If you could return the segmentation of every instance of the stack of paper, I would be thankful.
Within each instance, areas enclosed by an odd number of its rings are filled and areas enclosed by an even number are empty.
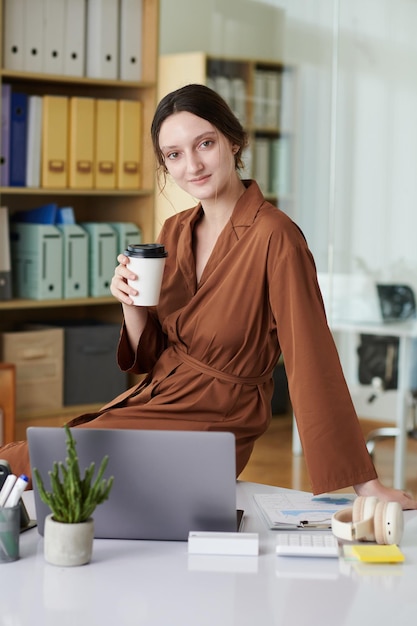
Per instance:
[[[336,495],[325,494],[320,496],[314,496],[310,493],[304,492],[287,491],[271,494],[255,494],[254,498],[261,514],[270,529],[298,529],[303,528],[328,530],[331,526],[331,517],[335,512],[352,506],[355,496],[350,494]]]

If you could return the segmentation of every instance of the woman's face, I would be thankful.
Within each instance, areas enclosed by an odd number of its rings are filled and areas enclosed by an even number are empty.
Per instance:
[[[208,121],[188,112],[178,112],[167,118],[161,125],[159,137],[159,145],[164,158],[165,165],[169,173],[180,187],[194,197],[200,200],[215,198],[219,199],[223,191],[227,190],[231,180],[236,176],[234,153],[232,143]]]

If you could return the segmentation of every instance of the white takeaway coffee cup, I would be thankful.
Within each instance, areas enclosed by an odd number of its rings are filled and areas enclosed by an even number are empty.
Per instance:
[[[128,284],[139,293],[135,296],[130,296],[136,306],[153,306],[158,305],[165,262],[165,260],[168,254],[163,245],[154,243],[142,244],[129,245],[124,253],[129,259],[128,268],[137,275],[137,280],[128,280]]]

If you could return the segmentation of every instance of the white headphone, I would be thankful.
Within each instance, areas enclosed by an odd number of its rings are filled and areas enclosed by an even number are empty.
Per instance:
[[[399,503],[395,502],[384,502],[380,501],[375,497],[363,497],[359,496],[355,500],[352,508],[342,510],[332,515],[332,529],[333,533],[337,538],[348,541],[375,541],[379,544],[399,544],[402,537],[404,525],[403,511]]]

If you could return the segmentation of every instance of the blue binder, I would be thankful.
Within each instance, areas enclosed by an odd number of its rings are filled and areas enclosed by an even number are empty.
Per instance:
[[[10,118],[11,96],[11,85],[3,83],[1,87],[1,148],[0,171],[0,183],[2,187],[9,187],[9,172],[10,166],[9,162],[10,158]]]
[[[67,206],[69,207],[59,207],[56,214],[55,223],[57,225],[76,224],[75,214],[73,207]]]
[[[26,176],[27,140],[28,108],[27,106],[28,100],[27,94],[15,92],[12,91],[11,98],[10,127],[10,180],[9,182],[10,186],[25,186]]]
[[[56,217],[58,208],[56,203],[50,203],[31,209],[19,211],[13,214],[13,222],[39,224],[47,224],[54,225],[56,222]]]

